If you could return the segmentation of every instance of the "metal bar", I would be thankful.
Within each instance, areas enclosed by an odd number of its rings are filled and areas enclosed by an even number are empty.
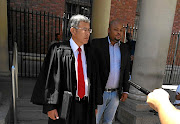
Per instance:
[[[51,28],[51,41],[52,43],[53,31],[53,12],[52,14],[52,18],[51,19],[52,23]]]
[[[175,70],[175,75],[174,82],[176,82],[172,84],[178,84],[178,80],[177,80],[179,76],[178,73],[179,67],[178,62],[179,58],[179,54],[178,50],[179,46],[179,35],[177,34],[176,33],[177,37],[177,41],[176,39],[177,45],[176,53],[175,62],[176,67]]]
[[[16,8],[16,12],[15,10],[16,14],[16,41],[18,44],[18,36],[17,31],[18,33],[17,26],[17,6]]]
[[[56,22],[57,24],[56,20],[57,22],[57,17],[55,15],[55,35],[56,33]]]
[[[72,16],[73,10],[73,4],[71,4],[71,8],[70,17]]]
[[[10,12],[11,12],[10,4],[10,0],[7,0],[7,10],[8,24],[9,24],[8,29],[8,35],[10,34],[12,34],[11,31],[11,27],[10,20],[11,16]],[[11,65],[10,62],[11,64],[10,59],[10,54],[8,51],[8,53],[9,57],[8,55],[9,61],[9,71],[11,69]],[[10,52],[10,37],[8,36],[8,49]]]
[[[12,22],[11,20],[12,24],[11,22],[12,26],[12,42],[11,42],[13,45],[14,41],[14,15],[13,14],[14,12],[12,10],[12,16],[11,14],[12,18]],[[13,56],[11,58],[13,61]],[[13,50],[13,47],[12,48]],[[12,63],[11,64],[12,66]]]
[[[28,14],[27,12],[28,16],[28,33],[27,31],[28,39],[28,44],[27,42],[28,50],[27,52],[29,55],[30,51],[30,35],[29,37],[30,33],[29,29],[30,31],[29,24],[29,7],[28,10]],[[30,61],[29,59],[28,64],[29,70],[28,68],[29,72],[29,78],[30,76]]]
[[[47,42],[49,48],[49,34],[50,36],[49,31],[49,11],[48,14],[48,44]]]
[[[64,12],[62,20],[62,36],[63,34],[62,38],[63,42],[65,39],[65,33],[66,35],[65,30],[65,22],[66,24],[65,19],[66,14]]]
[[[17,124],[17,117],[16,114],[17,116],[16,111],[16,98],[15,85],[15,78],[14,80],[15,76],[14,77],[15,73],[15,68],[16,67],[12,66],[12,89],[13,95],[12,93],[13,97],[13,112],[14,120],[14,124]]]
[[[25,78],[26,76],[26,10],[24,8],[24,46],[25,60]]]
[[[18,60],[17,56],[18,58],[17,54],[18,56],[17,51],[17,44],[18,43],[14,42],[13,53],[13,58],[12,73],[12,93],[13,107],[13,112],[14,120],[14,124],[17,124],[17,120],[16,105],[16,100],[18,97]]]
[[[179,42],[180,41],[176,41],[176,44],[174,54],[172,66],[170,78],[169,82],[170,81],[171,81],[173,70],[176,59],[177,49]]]
[[[10,25],[11,27],[10,20],[10,0],[7,0],[7,22],[9,25],[8,26],[8,36],[10,34]],[[10,37],[9,36],[7,37],[8,39],[8,52],[9,64],[8,62],[9,66],[9,70],[11,69],[10,66],[11,68],[10,59],[10,52],[9,54],[10,48],[10,44],[9,40],[10,42]]]
[[[172,58],[171,54],[173,54],[173,43],[174,39],[173,41],[174,34],[174,32],[171,36],[171,38],[170,42],[171,40],[169,48],[170,53],[169,51],[170,55],[168,57],[168,61],[169,59],[168,63],[167,70],[171,72],[167,74],[166,79],[167,84],[170,84],[170,79],[172,71],[172,64],[171,60],[172,62]],[[171,67],[168,65],[171,64]]]
[[[40,12],[40,70],[41,68],[41,10]]]
[[[38,20],[37,14],[37,10],[36,13],[36,78],[37,76],[37,68],[38,70],[37,65],[37,33],[38,35],[37,30],[37,18]]]
[[[20,7],[20,42],[21,50],[20,50],[22,54],[23,49],[22,51],[22,27],[21,29],[22,25],[22,19],[21,14],[22,16],[22,11]],[[23,66],[22,68],[23,63],[22,65],[23,61],[23,58],[21,53],[21,78],[22,76],[22,70]]]
[[[58,18],[59,22],[59,35],[60,33],[60,17]]]
[[[15,72],[16,86],[15,84],[16,88],[16,98],[18,98],[18,80],[17,82],[18,78],[17,79],[18,75],[17,77],[18,72],[17,74],[18,69],[17,64],[18,59],[17,56],[17,50],[18,36],[18,26],[17,21],[18,23],[17,18],[17,13],[18,15],[17,11],[17,7],[16,10],[16,42],[14,42],[14,48],[15,52],[14,50],[15,54],[15,69],[16,67]]]
[[[14,50],[15,54],[15,58],[14,56],[15,60],[15,72],[16,86],[16,98],[20,97],[19,96],[19,90],[18,86],[19,88],[18,81],[18,54],[17,47],[17,43],[15,41],[14,45],[14,48],[15,52]]]
[[[34,14],[32,9],[32,53],[34,53]],[[34,75],[34,62],[33,60],[32,68],[32,72]]]
[[[8,29],[8,35],[11,34],[13,34],[9,31],[11,31],[10,27],[11,29],[10,16],[10,11],[11,13],[10,8],[10,1],[8,0],[7,3],[7,10],[8,24],[9,24]],[[10,51],[10,37],[8,36],[8,51]],[[8,55],[9,61],[9,71],[10,69],[10,65],[11,67],[10,60],[10,53],[8,52],[9,57]]]
[[[167,72],[166,70],[167,73],[165,77],[166,77],[166,79],[164,83],[165,84],[170,84],[170,80],[168,79],[170,79],[170,75],[169,71],[172,72],[171,68],[172,69],[173,68],[168,66],[170,65],[169,64],[171,64],[171,66],[172,66],[171,61],[170,58],[171,60],[171,56],[172,55],[168,55],[168,59],[167,68]],[[169,49],[169,53],[171,54],[172,50],[173,37],[174,35],[173,33],[171,36]]]
[[[45,53],[45,47],[46,49],[45,45],[46,47],[45,41],[46,37],[45,39],[46,33],[45,35],[46,30],[45,32],[46,29],[45,26],[46,28],[45,23],[46,23],[45,20],[45,10],[44,13],[44,55]]]

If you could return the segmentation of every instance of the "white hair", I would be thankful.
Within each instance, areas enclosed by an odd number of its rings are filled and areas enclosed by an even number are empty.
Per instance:
[[[83,15],[77,14],[79,15],[74,15],[70,18],[69,23],[69,28],[73,27],[76,28],[78,27],[80,22],[83,22],[90,23],[90,19],[87,19],[89,18]]]

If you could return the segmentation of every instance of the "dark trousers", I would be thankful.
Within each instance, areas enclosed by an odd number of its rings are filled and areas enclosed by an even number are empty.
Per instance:
[[[76,99],[74,103],[73,107],[74,106],[70,114],[70,117],[66,121],[60,118],[61,119],[53,120],[49,118],[48,124],[87,124],[87,120],[88,112],[87,114],[88,104],[88,99],[80,100],[80,102],[77,98],[77,101]]]
[[[82,101],[75,100],[75,106],[72,118],[72,120],[71,124],[87,124],[87,118],[88,112],[87,114],[88,104],[88,100],[86,99],[84,100],[80,100]]]

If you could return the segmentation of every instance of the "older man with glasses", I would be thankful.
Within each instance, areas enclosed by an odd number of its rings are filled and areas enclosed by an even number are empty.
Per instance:
[[[82,15],[75,15],[71,17],[69,23],[70,31],[72,35],[71,39],[67,42],[57,43],[52,45],[46,57],[39,76],[35,87],[33,93],[31,101],[35,104],[43,104],[43,112],[47,114],[49,118],[48,124],[96,124],[95,114],[95,110],[98,104],[102,104],[101,88],[98,77],[98,72],[97,67],[96,60],[94,56],[93,49],[86,45],[89,40],[90,33],[92,33],[92,29],[90,29],[90,20],[86,17]],[[47,71],[49,67],[49,62],[52,55],[52,52],[55,47],[56,48],[65,51],[69,50],[68,54],[62,54],[62,57],[58,58],[58,57],[54,59],[52,63],[53,63],[52,67],[56,70],[60,67],[59,75],[54,79],[55,76],[52,76],[52,78],[48,84],[48,87],[52,94],[58,91],[57,96],[49,95],[53,97],[47,96],[44,90],[47,75]],[[64,109],[62,104],[63,98],[63,91],[68,91],[72,93],[72,100],[70,103],[69,115],[67,119],[61,118],[61,110]],[[50,71],[50,76],[56,74],[57,76],[58,71],[51,74],[52,71]],[[65,56],[65,62],[67,59],[67,63],[63,64],[63,58]],[[60,65],[58,64],[62,65],[57,67],[54,65]],[[69,72],[69,76],[65,75]],[[49,97],[44,99],[44,96]],[[51,101],[58,101],[54,103]],[[56,96],[57,100],[54,100]],[[59,60],[55,62],[55,60]],[[67,83],[70,82],[70,84]]]

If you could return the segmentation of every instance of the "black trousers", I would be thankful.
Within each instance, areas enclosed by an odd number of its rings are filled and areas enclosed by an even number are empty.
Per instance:
[[[71,117],[73,118],[69,120],[72,122],[69,124],[87,124],[87,120],[88,112],[87,114],[88,104],[88,99],[84,99],[86,100],[82,100],[78,101],[80,100],[75,100],[75,107],[73,111],[73,115]]]
[[[61,119],[53,120],[49,118],[48,123],[49,124],[87,124],[87,120],[88,112],[87,113],[88,107],[88,99],[80,100],[80,102],[77,98],[77,100],[75,100],[73,108],[71,111],[70,116],[66,121],[60,118]]]

